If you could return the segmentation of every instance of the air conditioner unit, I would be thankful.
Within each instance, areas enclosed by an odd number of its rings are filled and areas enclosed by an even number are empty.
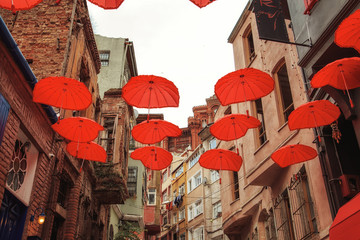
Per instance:
[[[341,175],[339,178],[341,181],[341,185],[340,185],[343,197],[348,197],[350,198],[356,195],[360,190],[360,176],[358,175],[351,175],[343,174],[345,175]]]

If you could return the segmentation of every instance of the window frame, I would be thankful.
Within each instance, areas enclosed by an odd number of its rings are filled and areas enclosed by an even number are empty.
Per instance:
[[[256,135],[256,143],[257,147],[259,147],[266,143],[267,139],[266,128],[265,119],[265,115],[263,106],[261,98],[260,99],[254,100],[253,103],[255,115],[255,119],[256,118],[260,121],[261,125],[257,128]],[[259,110],[261,106],[261,113]],[[261,115],[261,117],[257,116],[260,115]],[[260,103],[262,105],[259,105]],[[258,102],[259,104],[257,104]]]
[[[138,167],[136,166],[129,166],[128,168],[128,175],[127,184],[129,196],[136,196],[137,194],[137,181],[138,171]],[[132,177],[131,177],[129,173],[131,172],[129,170],[134,170],[134,175],[136,176]],[[134,189],[133,191],[129,191],[129,186],[133,187]],[[133,181],[128,181],[131,180],[132,180],[133,178]]]
[[[179,211],[179,222],[185,219],[185,207],[186,206],[182,207]]]
[[[213,210],[213,219],[215,219],[221,216],[222,212],[222,210],[221,201],[216,202],[215,205],[214,203],[212,208]],[[220,216],[219,214],[220,212]]]
[[[109,66],[110,58],[110,50],[100,50],[99,53],[99,58],[101,63],[101,67],[105,67]],[[106,58],[102,58],[102,56],[107,56]],[[103,66],[103,63],[107,63],[105,64]]]
[[[233,171],[233,198],[234,201],[240,199],[240,195],[239,182],[238,173],[237,171]]]
[[[249,24],[247,28],[245,30],[243,34],[243,39],[245,62],[246,66],[250,66],[253,61],[256,57],[256,51],[254,39],[251,24]],[[251,35],[251,39],[249,38]]]
[[[156,188],[149,188],[148,190],[148,194],[147,205],[151,206],[156,205]],[[154,197],[154,203],[150,203],[150,195],[153,195]],[[154,192],[152,191],[153,189],[154,191]]]

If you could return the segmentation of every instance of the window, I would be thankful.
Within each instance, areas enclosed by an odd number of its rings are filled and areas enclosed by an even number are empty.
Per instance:
[[[295,234],[299,239],[303,239],[318,231],[317,230],[317,225],[316,221],[314,208],[313,203],[311,198],[309,185],[306,172],[304,166],[298,173],[293,177],[289,188],[291,207],[293,220],[294,222]]]
[[[276,231],[274,217],[273,211],[274,210],[270,209],[269,214],[269,216],[265,223],[266,240],[273,240],[277,239],[276,235]]]
[[[129,196],[136,196],[137,184],[137,167],[135,166],[129,166],[128,169],[128,173],[127,186],[129,194]]]
[[[211,170],[211,181],[214,182],[218,180],[220,178],[219,173],[217,170]]]
[[[164,202],[168,201],[168,197],[167,190],[165,190],[162,194],[162,202]]]
[[[288,122],[288,118],[290,114],[294,109],[293,100],[292,96],[291,91],[288,74],[286,66],[286,64],[283,64],[275,74],[275,78],[277,79],[279,95],[280,99],[279,104],[282,106],[279,106],[282,111],[282,123]]]
[[[173,213],[173,224],[176,224],[177,222],[177,212]]]
[[[188,221],[192,220],[194,217],[194,212],[193,205],[189,205],[191,206],[188,206]]]
[[[251,27],[252,26],[248,26],[244,33],[244,44],[246,60],[246,64],[249,65],[255,57],[255,50],[253,38]]]
[[[198,173],[197,173],[192,177],[188,180],[188,193],[189,193],[197,187],[202,183],[202,175],[200,170]]]
[[[181,167],[176,171],[175,176],[175,177],[179,177],[183,172],[183,165],[181,165]]]
[[[101,63],[101,66],[109,66],[109,63],[110,51],[106,50],[107,51],[100,51],[99,54],[100,59]]]
[[[201,214],[202,212],[203,214],[203,209],[202,200],[198,200],[200,201],[195,202],[195,217]]]
[[[156,201],[156,190],[155,188],[151,188],[149,189],[148,190],[148,205],[155,205]]]
[[[57,199],[57,203],[62,207],[65,209],[66,209],[67,197],[69,193],[69,183],[63,180],[60,180],[60,184]]]
[[[163,176],[162,180],[164,183],[167,179],[167,175],[168,176],[167,170],[164,171],[162,176]]]
[[[181,195],[185,194],[185,183],[183,183],[179,188],[179,195]]]
[[[186,238],[185,237],[185,233],[184,233],[180,235],[180,240],[185,240]]]
[[[318,0],[304,0],[305,9],[304,14],[310,14],[311,9],[312,9]]]
[[[231,107],[230,105],[226,110],[225,109],[224,115],[228,115],[232,114]]]
[[[164,225],[168,224],[168,220],[167,215],[164,215],[163,218],[163,225]]]
[[[184,207],[180,210],[179,215],[179,221],[183,220],[185,217],[185,207]]]
[[[203,231],[203,227],[200,227],[196,229],[193,231],[193,237],[192,239],[200,240],[204,240]]]
[[[235,172],[234,170],[233,175],[233,184],[234,182],[233,188],[233,192],[234,200],[240,199],[239,198],[239,185],[238,172]]]
[[[194,155],[190,161],[189,168],[192,168],[198,161],[200,157],[200,152],[197,152],[195,156]]]
[[[286,189],[281,195],[277,197],[274,207],[275,207],[275,211],[277,224],[276,225],[277,227],[278,239],[285,240],[295,240],[293,225],[291,214],[290,202],[289,199],[288,190]]]
[[[265,128],[264,114],[262,104],[261,99],[257,99],[256,101],[255,99],[256,115],[257,119],[261,122],[261,124],[258,128],[258,130],[259,146],[260,146],[265,143],[266,139],[267,140]]]
[[[214,219],[220,217],[222,212],[221,203],[220,201],[216,203],[213,205],[213,217]]]
[[[214,137],[211,141],[210,139],[210,149],[215,149],[216,147],[216,140]]]

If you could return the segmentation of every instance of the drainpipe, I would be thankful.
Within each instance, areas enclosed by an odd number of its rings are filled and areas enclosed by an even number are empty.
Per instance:
[[[128,49],[129,46],[132,45],[132,42],[128,41],[128,39],[126,39],[124,43],[125,47],[124,53],[123,55],[120,72],[120,79],[119,88],[121,88],[124,86],[121,86],[122,81],[124,72],[125,68],[124,70],[125,65],[125,61]]]
[[[17,65],[20,69],[24,76],[27,82],[31,89],[34,89],[35,84],[38,82],[28,63],[18,47],[15,41],[12,36],[3,20],[0,15],[0,30],[1,34],[0,37],[5,44],[8,48],[11,53],[13,58]],[[44,110],[47,115],[49,120],[53,124],[57,121],[57,117],[55,112],[51,106],[41,104],[41,106]]]

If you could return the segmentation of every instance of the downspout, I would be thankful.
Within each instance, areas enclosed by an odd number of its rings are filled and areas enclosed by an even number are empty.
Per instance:
[[[125,43],[124,41],[125,47],[124,53],[123,55],[120,72],[120,79],[119,88],[121,88],[124,86],[121,86],[122,81],[124,72],[125,68],[124,70],[125,65],[125,61],[128,50],[129,45],[130,45],[133,43],[127,40],[129,39],[125,39]]]
[[[21,71],[23,73],[26,80],[31,89],[33,90],[36,83],[38,82],[28,63],[20,50],[8,29],[1,16],[0,17],[0,31],[2,34],[0,37],[8,48],[12,55],[14,60],[17,64]],[[41,104],[41,106],[44,110],[48,118],[53,125],[57,121],[57,117],[55,112],[51,106]]]

